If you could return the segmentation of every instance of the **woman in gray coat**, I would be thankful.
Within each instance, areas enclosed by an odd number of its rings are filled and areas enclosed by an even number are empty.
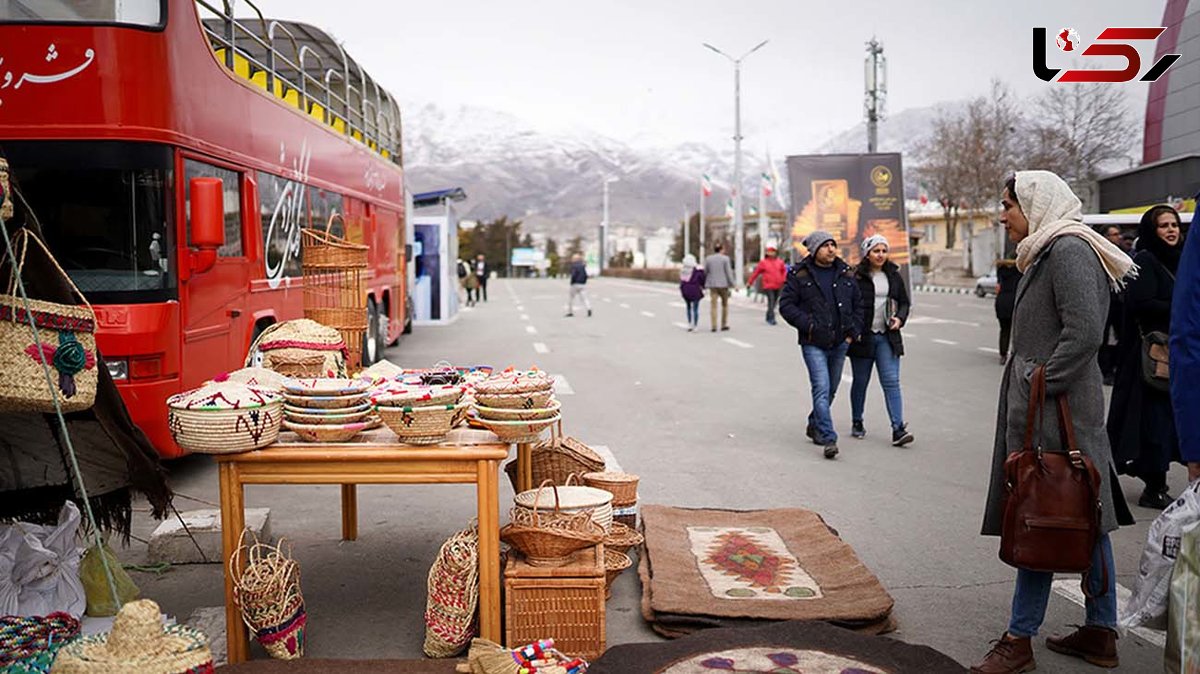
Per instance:
[[[1021,171],[1005,185],[1001,221],[1017,246],[1017,266],[1024,275],[1017,291],[1010,352],[1001,386],[990,484],[982,534],[995,536],[1001,533],[1004,486],[1003,465],[1009,454],[1021,450],[1029,403],[1031,378],[1036,367],[1045,365],[1047,396],[1041,442],[1046,451],[1062,451],[1053,397],[1067,395],[1071,407],[1077,442],[1102,475],[1102,531],[1089,573],[1085,625],[1066,637],[1048,637],[1047,647],[1107,667],[1117,667],[1115,570],[1108,532],[1132,521],[1115,474],[1105,426],[1103,385],[1096,355],[1103,341],[1110,289],[1121,287],[1134,266],[1127,256],[1081,221],[1081,203],[1062,179],[1047,171]],[[1054,574],[1018,569],[1009,628],[980,664],[970,670],[976,674],[1006,674],[1034,669],[1031,641],[1042,624]]]

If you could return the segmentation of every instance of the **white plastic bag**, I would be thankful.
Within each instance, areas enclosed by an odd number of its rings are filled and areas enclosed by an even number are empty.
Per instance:
[[[19,522],[8,526],[8,531],[0,532],[0,538],[14,549],[11,581],[17,592],[17,608],[14,615],[27,616],[44,616],[56,611],[64,611],[76,617],[82,616],[86,608],[86,597],[79,572],[83,549],[78,536],[81,517],[78,508],[68,501],[60,512],[58,523],[52,527]]]
[[[16,615],[19,607],[19,589],[15,581],[14,575],[15,557],[23,537],[15,527],[0,527],[0,616]]]
[[[1139,566],[1138,578],[1128,601],[1120,614],[1119,625],[1125,629],[1146,625],[1150,625],[1161,628],[1168,609],[1171,576],[1184,534],[1200,525],[1200,480],[1190,485],[1177,499],[1160,514],[1150,526]]]
[[[1175,674],[1200,672],[1200,531],[1194,529],[1182,538],[1181,550],[1170,583],[1170,605],[1166,645],[1164,653],[1164,669],[1167,674]]]

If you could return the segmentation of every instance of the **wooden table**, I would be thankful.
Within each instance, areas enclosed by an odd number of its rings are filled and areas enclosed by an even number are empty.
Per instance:
[[[342,539],[357,539],[357,513],[356,484],[476,484],[479,531],[479,624],[481,637],[499,643],[503,641],[500,610],[498,467],[509,454],[509,447],[488,431],[454,430],[441,445],[413,446],[400,443],[392,432],[382,427],[344,443],[305,443],[290,433],[282,433],[276,443],[259,451],[214,456],[219,466],[221,515],[225,574],[225,597],[229,664],[247,661],[249,653],[248,633],[234,600],[234,587],[229,563],[244,527],[244,486],[250,484],[341,484]]]

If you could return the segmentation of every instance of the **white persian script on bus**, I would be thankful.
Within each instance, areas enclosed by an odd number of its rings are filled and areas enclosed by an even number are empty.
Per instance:
[[[87,69],[95,61],[95,51],[91,48],[84,50],[84,61],[75,67],[58,73],[50,74],[38,74],[26,72],[17,77],[13,71],[5,69],[2,81],[0,81],[0,90],[11,88],[15,90],[20,89],[24,83],[39,84],[52,84],[72,78]],[[47,63],[52,63],[60,57],[56,45],[51,43],[44,58]],[[0,66],[3,66],[4,58],[0,56]]]

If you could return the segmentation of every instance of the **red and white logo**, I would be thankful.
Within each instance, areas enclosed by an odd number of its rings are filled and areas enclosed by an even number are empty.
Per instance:
[[[1107,69],[1093,68],[1064,70],[1048,67],[1046,54],[1047,30],[1043,27],[1034,27],[1033,32],[1033,69],[1036,76],[1046,82],[1089,83],[1116,83],[1133,81],[1141,71],[1141,58],[1139,52],[1130,42],[1145,41],[1155,41],[1167,30],[1162,27],[1107,27],[1099,34],[1094,42],[1079,52],[1079,57],[1118,57],[1124,59],[1126,67],[1119,69]],[[1156,81],[1180,58],[1181,54],[1164,54],[1138,80],[1146,82]],[[1056,34],[1055,42],[1062,52],[1076,52],[1083,46],[1074,28],[1063,28]]]
[[[1079,42],[1078,34],[1074,28],[1064,28],[1057,34],[1056,43],[1059,49],[1065,52],[1075,51]]]

